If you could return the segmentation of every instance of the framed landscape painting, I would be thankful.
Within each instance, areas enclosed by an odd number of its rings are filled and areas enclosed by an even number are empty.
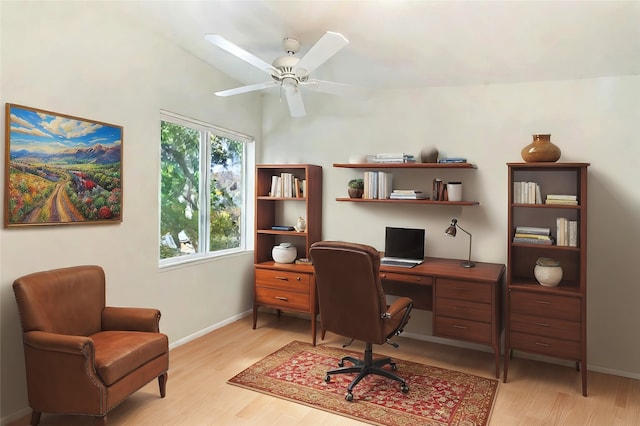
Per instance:
[[[6,103],[5,124],[5,198],[4,227],[38,225],[122,223],[122,150],[123,128],[119,126],[18,105]]]

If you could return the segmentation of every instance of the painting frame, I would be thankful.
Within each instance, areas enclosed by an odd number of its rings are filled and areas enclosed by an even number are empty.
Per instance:
[[[122,185],[123,159],[123,126],[6,102],[5,129],[5,167],[4,228],[51,225],[106,224],[122,223],[123,199]]]

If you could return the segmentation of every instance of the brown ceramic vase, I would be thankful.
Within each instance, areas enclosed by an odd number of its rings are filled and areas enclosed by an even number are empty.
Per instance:
[[[534,134],[532,143],[524,147],[521,152],[521,156],[525,162],[555,162],[561,157],[561,149],[550,141],[551,134]]]

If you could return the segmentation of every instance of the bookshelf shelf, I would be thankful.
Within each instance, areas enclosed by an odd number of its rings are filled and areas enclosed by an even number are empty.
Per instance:
[[[334,163],[332,167],[341,168],[346,168],[379,169],[477,169],[476,165],[469,163],[357,163]]]
[[[334,163],[333,167],[337,168],[364,169],[373,171],[378,170],[378,171],[401,170],[436,170],[441,169],[466,170],[472,170],[477,169],[476,165],[469,163],[362,163],[358,164],[354,163]],[[481,203],[477,201],[446,201],[426,199],[401,199],[379,198],[359,198],[337,197],[336,201],[341,202],[364,203],[384,203],[425,205],[452,206],[476,206]]]
[[[508,255],[506,280],[507,294],[505,301],[505,350],[503,379],[506,384],[509,364],[514,350],[575,361],[581,373],[583,395],[587,396],[586,367],[586,340],[587,204],[587,173],[588,163],[508,163]],[[575,246],[557,245],[558,241],[551,245],[519,242],[513,242],[516,229],[545,230],[558,240],[563,234],[557,230],[562,228],[562,223],[569,221],[577,223]],[[539,284],[534,277],[534,267],[539,257],[548,257],[559,261],[563,271],[563,279],[557,287],[546,287]],[[533,182],[538,187],[537,204],[514,203],[520,193],[517,182]],[[573,197],[579,204],[541,204],[548,194],[567,194]]]
[[[336,198],[336,201],[345,202],[368,203],[396,203],[419,204],[442,205],[451,205],[470,206],[479,205],[480,203],[476,201],[438,201],[418,199],[417,200],[409,199],[404,200],[400,199],[375,199],[353,198]]]

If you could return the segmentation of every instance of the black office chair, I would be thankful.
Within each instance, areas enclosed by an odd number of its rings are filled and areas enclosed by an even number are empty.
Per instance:
[[[406,393],[410,390],[405,380],[383,367],[388,364],[392,370],[396,370],[396,365],[389,357],[373,360],[372,345],[387,343],[390,338],[401,333],[408,320],[413,303],[409,297],[400,297],[388,307],[379,276],[380,256],[377,250],[370,246],[352,243],[329,241],[315,242],[311,247],[310,252],[315,271],[323,339],[327,330],[354,340],[360,340],[366,343],[363,360],[348,356],[342,358],[337,369],[326,372],[325,382],[330,382],[332,375],[346,373],[359,373],[347,388],[346,401],[353,401],[353,388],[367,375],[374,374],[390,378],[401,383],[401,392]],[[346,361],[354,365],[345,367]]]

